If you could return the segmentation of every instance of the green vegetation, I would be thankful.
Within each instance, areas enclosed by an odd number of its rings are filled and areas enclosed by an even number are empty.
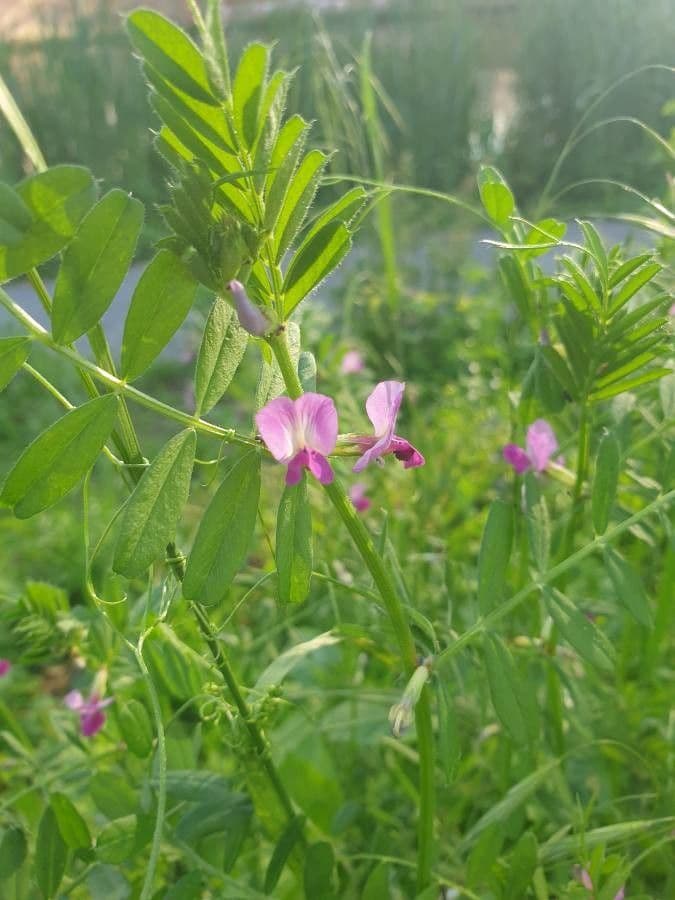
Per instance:
[[[234,26],[226,45],[215,0],[195,15],[194,40],[153,11],[132,13],[124,37],[86,31],[53,44],[51,79],[73,66],[69,90],[104,118],[109,88],[133,83],[134,124],[115,126],[122,143],[76,146],[83,119],[41,121],[38,84],[16,91],[51,168],[34,153],[36,173],[0,185],[0,293],[4,329],[0,347],[0,895],[14,898],[368,900],[617,900],[660,900],[675,894],[672,684],[675,480],[673,339],[673,226],[664,165],[673,148],[653,134],[674,81],[664,66],[633,75],[606,96],[621,111],[623,84],[641,107],[630,147],[600,160],[589,149],[618,123],[597,128],[578,157],[574,139],[608,114],[600,93],[627,70],[614,60],[577,114],[527,117],[498,152],[503,169],[477,163],[499,150],[476,131],[475,74],[491,40],[448,3],[403,3],[316,23],[294,12]],[[542,44],[574,45],[546,2],[498,43],[506,59],[539,74],[545,92],[579,89],[551,78]],[[640,226],[639,242],[610,242],[589,217],[567,227],[568,202],[580,214],[606,194],[627,224]],[[111,346],[101,321],[134,261],[144,270],[127,305],[120,346]],[[365,403],[374,388],[407,383],[398,421]],[[619,44],[624,3],[612,0],[611,21],[588,14],[587,30]],[[40,300],[49,329],[41,327],[11,296],[18,275]],[[31,140],[15,114],[7,141],[17,163]],[[657,4],[647,4],[642,26],[658,46]],[[582,176],[598,180],[559,204],[558,191]],[[264,27],[277,32],[278,49],[247,40]],[[164,351],[176,332],[192,350],[178,357]],[[284,71],[303,54],[308,62],[291,87]],[[379,446],[379,461],[354,474],[355,461]],[[461,95],[437,74],[456,66]],[[508,163],[520,140],[532,164]],[[489,258],[476,256],[476,234],[489,240]],[[524,63],[518,49],[525,36],[537,44]],[[276,453],[274,433],[291,442],[292,453]],[[330,440],[332,404],[339,414],[339,438]],[[153,148],[145,131],[151,116],[159,133]],[[522,93],[537,103],[533,76]],[[635,164],[638,145],[654,155]],[[298,113],[317,115],[312,132]],[[358,507],[358,482],[371,506]]]

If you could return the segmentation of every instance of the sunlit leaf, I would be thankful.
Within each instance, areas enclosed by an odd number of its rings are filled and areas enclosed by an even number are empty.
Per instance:
[[[82,221],[75,236],[64,254],[55,286],[52,313],[53,336],[60,344],[73,342],[97,323],[112,301],[129,269],[143,221],[144,210],[142,204],[121,190],[116,189],[111,191],[90,210]]]
[[[215,605],[223,600],[234,577],[243,563],[251,540],[256,520],[260,487],[260,455],[255,452],[249,452],[230,469],[203,516],[188,563],[182,590],[186,598],[208,605]]]
[[[117,398],[109,394],[94,399],[67,413],[32,442],[25,450],[6,478],[0,497],[0,502],[13,507],[15,515],[20,518],[27,518],[53,505],[69,493],[91,468],[112,431],[117,417]]]
[[[114,570],[130,578],[143,574],[155,560],[161,557],[167,544],[174,538],[177,525],[188,497],[196,447],[196,432],[192,429],[188,429],[170,439],[144,474],[126,503],[119,527],[119,535],[113,562]]]
[[[154,360],[169,342],[184,320],[195,298],[197,283],[185,265],[169,251],[161,250],[156,254],[143,273],[135,289],[125,323],[121,355],[121,370],[124,377],[131,380],[141,374]]]

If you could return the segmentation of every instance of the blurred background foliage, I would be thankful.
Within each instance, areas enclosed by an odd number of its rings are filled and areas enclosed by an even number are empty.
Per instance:
[[[385,3],[321,3],[235,4],[229,8],[227,28],[233,56],[252,38],[277,43],[276,59],[284,68],[300,67],[288,105],[317,123],[314,139],[339,152],[332,163],[334,172],[369,173],[372,167],[359,109],[357,64],[365,32],[373,32],[372,66],[374,86],[381,102],[387,176],[423,187],[460,192],[479,162],[495,163],[506,171],[524,209],[539,194],[555,160],[582,112],[622,75],[651,63],[672,64],[675,30],[671,0],[601,0],[391,0]],[[0,47],[0,67],[50,162],[80,162],[90,167],[106,184],[124,186],[150,205],[161,198],[164,173],[152,146],[151,129],[156,123],[148,104],[140,70],[130,62],[119,5],[101,0],[69,0],[57,20],[38,5],[39,39],[16,38],[8,28]],[[597,175],[600,159],[605,177],[620,179],[648,192],[663,193],[663,154],[639,127],[624,121],[595,130],[572,151],[561,174],[564,184]],[[586,126],[616,116],[635,116],[661,133],[668,133],[669,72],[650,71],[626,81],[596,108]],[[24,163],[12,133],[0,129],[0,177],[11,182],[22,176]],[[584,193],[585,202],[604,208],[616,203],[616,190],[596,187]]]

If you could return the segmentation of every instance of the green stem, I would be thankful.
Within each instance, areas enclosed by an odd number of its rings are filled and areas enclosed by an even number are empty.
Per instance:
[[[667,493],[658,497],[640,511],[629,517],[589,543],[547,571],[539,575],[537,579],[526,586],[487,615],[480,618],[450,645],[436,657],[435,664],[437,668],[447,662],[486,631],[492,629],[500,621],[507,616],[532,594],[543,586],[553,582],[566,573],[584,559],[615,539],[625,531],[675,500],[675,488]]]
[[[74,350],[56,343],[45,329],[9,297],[4,290],[0,287],[0,302],[31,334],[33,338],[46,346],[59,355],[65,358],[110,389],[122,394],[135,402],[165,417],[173,420],[186,427],[190,427],[200,432],[225,441],[253,448],[259,446],[253,439],[240,435],[233,429],[226,429],[200,418],[181,411],[140,391],[121,379],[83,357]]]
[[[339,481],[335,479],[323,488],[348,531],[356,548],[372,576],[390,618],[406,674],[411,676],[417,664],[417,655],[411,628],[385,563],[376,550],[371,537]],[[418,827],[418,858],[417,879],[418,893],[428,885],[431,879],[431,868],[434,850],[433,831],[435,798],[434,781],[434,742],[429,695],[429,688],[425,687],[415,708],[420,772],[420,807]],[[268,339],[282,374],[289,396],[295,400],[304,393],[290,355],[285,333],[282,331]]]
[[[142,638],[137,646],[132,648],[150,699],[157,738],[158,781],[157,800],[157,810],[150,855],[147,865],[140,900],[148,900],[152,895],[152,885],[159,858],[166,811],[167,783],[167,758],[165,732],[163,727],[162,714],[158,694],[142,654]]]
[[[201,634],[213,657],[216,666],[223,676],[242,720],[247,728],[250,738],[261,764],[269,779],[288,819],[293,819],[295,815],[293,806],[269,753],[267,742],[251,714],[251,710],[241,692],[239,685],[220,644],[217,639],[204,608],[198,603],[192,603],[191,607],[197,621]]]

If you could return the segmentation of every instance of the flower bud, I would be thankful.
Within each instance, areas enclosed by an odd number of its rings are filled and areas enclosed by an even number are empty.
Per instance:
[[[400,702],[392,706],[389,713],[389,720],[394,736],[398,738],[410,727],[414,718],[414,709],[421,695],[423,689],[430,675],[430,667],[426,662],[416,668],[406,687]]]
[[[234,304],[240,324],[249,334],[259,337],[264,336],[270,329],[270,322],[261,309],[248,298],[244,286],[238,280],[231,280],[227,286],[232,295]]]

